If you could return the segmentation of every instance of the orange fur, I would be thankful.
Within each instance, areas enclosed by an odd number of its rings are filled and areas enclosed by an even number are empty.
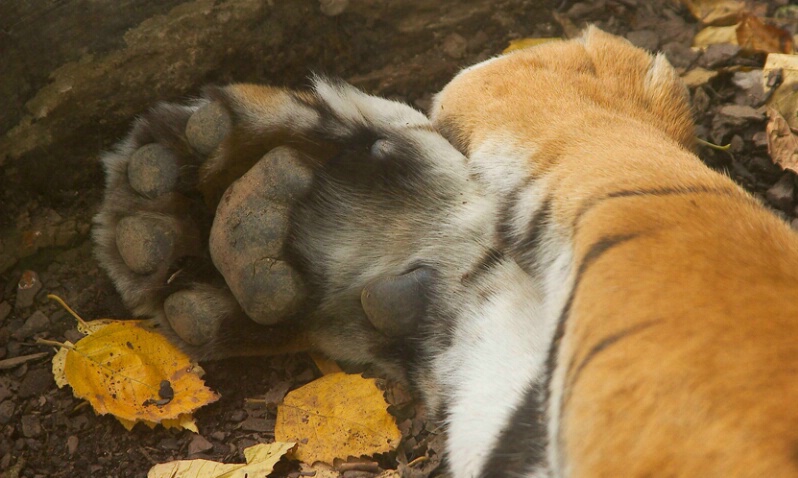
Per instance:
[[[615,477],[648,476],[711,477],[746,476],[798,476],[798,379],[798,240],[791,230],[726,177],[707,169],[690,151],[693,133],[685,91],[669,64],[597,29],[589,29],[582,40],[552,43],[516,52],[460,73],[437,97],[432,118],[451,142],[468,155],[497,137],[529,152],[530,168],[535,176],[547,175],[556,225],[572,238],[576,265],[603,237],[635,236],[603,253],[578,281],[559,356],[560,366],[565,367],[562,411],[558,443],[560,464],[567,476]],[[606,196],[619,191],[646,191],[671,188],[691,190],[692,194]]]

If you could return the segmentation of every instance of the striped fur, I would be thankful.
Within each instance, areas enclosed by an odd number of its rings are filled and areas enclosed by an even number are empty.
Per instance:
[[[292,242],[287,246],[311,293],[311,306],[284,328],[220,323],[216,340],[191,351],[201,357],[242,354],[242,344],[263,343],[262,352],[278,351],[286,333],[302,335],[312,347],[340,360],[375,364],[387,373],[407,380],[446,427],[448,463],[453,477],[798,477],[798,382],[795,378],[798,347],[798,241],[793,232],[729,179],[706,168],[692,152],[693,132],[686,92],[665,58],[648,54],[615,37],[591,28],[578,40],[550,43],[495,58],[462,71],[437,95],[429,118],[405,105],[369,96],[338,82],[316,79],[310,93],[240,84],[211,92],[211,98],[222,102],[233,117],[233,132],[199,172],[199,188],[212,202],[265,151],[281,143],[301,149],[315,157],[313,190],[292,207]],[[359,302],[364,287],[384,277],[398,277],[421,267],[432,271],[417,329],[400,337],[387,335],[374,328]]]

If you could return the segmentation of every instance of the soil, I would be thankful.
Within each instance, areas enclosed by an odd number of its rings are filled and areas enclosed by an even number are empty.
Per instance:
[[[138,425],[130,433],[110,416],[98,416],[67,388],[57,389],[51,373],[52,348],[34,344],[36,338],[74,341],[78,335],[73,318],[45,296],[56,293],[87,319],[129,316],[110,283],[93,258],[90,237],[91,219],[101,199],[100,182],[87,182],[78,189],[63,188],[56,194],[15,190],[13,199],[6,188],[2,216],[9,219],[0,238],[0,471],[4,478],[78,476],[143,477],[152,465],[175,459],[202,457],[224,462],[242,462],[244,447],[273,438],[274,410],[263,398],[269,391],[282,393],[314,379],[320,373],[306,355],[237,359],[204,364],[207,383],[223,397],[195,414],[201,434]],[[601,0],[579,3],[565,1],[556,7],[540,8],[540,3],[519,2],[521,11],[499,10],[479,22],[455,26],[444,35],[422,36],[403,53],[401,44],[372,56],[359,56],[356,72],[348,58],[337,72],[333,61],[327,64],[327,73],[342,76],[367,90],[426,107],[431,96],[457,69],[500,52],[514,38],[570,35],[574,29],[590,22],[652,50],[663,50],[681,72],[700,66],[718,73],[713,79],[691,89],[700,138],[728,149],[699,146],[699,156],[714,168],[724,171],[772,207],[775,213],[796,226],[795,175],[773,164],[767,152],[763,92],[748,80],[761,73],[764,56],[743,56],[736,47],[716,46],[699,55],[688,48],[699,26],[686,9],[668,0]],[[404,476],[437,476],[440,445],[433,425],[425,424],[420,408],[406,405],[406,396],[389,385],[406,442],[398,453],[376,459],[377,468],[390,469],[424,455],[428,465],[416,468],[400,467]],[[341,477],[376,477],[380,471],[371,466],[342,466]],[[272,476],[298,476],[296,465],[287,463]],[[381,19],[374,17],[364,24],[374,29]],[[336,21],[346,24],[348,11],[344,10]],[[413,76],[413,81],[399,84],[395,79]],[[774,10],[781,2],[763,2]],[[315,35],[337,35],[320,29]],[[99,167],[88,175],[97,179]],[[57,180],[61,172],[48,171]]]

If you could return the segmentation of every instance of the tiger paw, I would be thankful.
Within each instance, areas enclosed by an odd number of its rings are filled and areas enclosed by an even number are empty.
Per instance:
[[[285,253],[285,244],[290,232],[290,216],[293,203],[310,188],[312,173],[304,156],[288,148],[260,151],[261,158],[225,191],[218,205],[201,192],[206,164],[230,153],[225,142],[236,129],[233,116],[222,102],[205,99],[186,106],[162,104],[137,121],[127,139],[103,158],[106,171],[106,192],[100,211],[95,218],[94,236],[98,260],[111,278],[125,303],[136,315],[156,317],[170,336],[199,358],[217,358],[239,352],[217,344],[232,321],[251,321],[255,324],[274,325],[285,321],[299,309],[306,295],[305,283]]]

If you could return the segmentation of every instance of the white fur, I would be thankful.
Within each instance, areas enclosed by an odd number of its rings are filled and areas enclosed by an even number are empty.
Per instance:
[[[529,180],[530,176],[534,174],[533,163],[530,159],[536,153],[535,148],[528,146],[521,147],[514,137],[507,135],[491,136],[478,145],[470,155],[469,160],[470,169],[483,179],[484,186],[502,199]]]
[[[476,477],[483,467],[501,433],[515,410],[523,402],[527,388],[543,370],[551,336],[541,319],[540,292],[536,283],[514,263],[506,262],[496,273],[500,275],[491,283],[501,285],[502,289],[484,304],[474,303],[471,297],[459,318],[452,346],[435,359],[434,373],[450,397],[447,452],[450,458],[453,476],[462,477]]]
[[[334,84],[318,79],[314,83],[314,88],[316,92],[344,121],[353,124],[367,124],[371,127],[400,127],[425,126],[430,125],[430,121],[425,115],[406,104],[366,94],[355,88],[345,84]]]

